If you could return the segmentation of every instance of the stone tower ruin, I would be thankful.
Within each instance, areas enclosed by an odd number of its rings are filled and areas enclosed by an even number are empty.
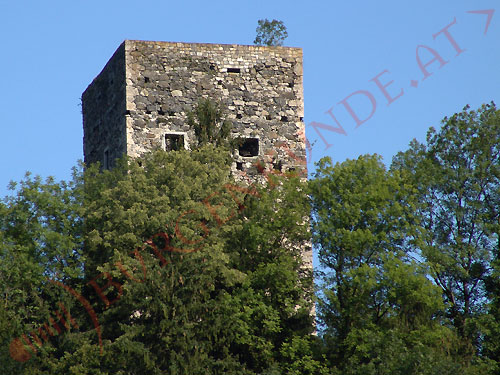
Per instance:
[[[295,170],[303,176],[307,176],[304,122],[302,48],[210,44],[134,41],[126,40],[117,50],[101,72],[83,93],[82,102],[84,133],[84,160],[87,165],[99,161],[103,168],[112,168],[115,159],[125,154],[131,157],[138,157],[156,147],[161,147],[168,151],[182,147],[189,149],[194,139],[194,132],[187,123],[187,113],[194,109],[200,98],[209,98],[225,106],[226,119],[233,123],[233,137],[239,137],[242,142],[233,152],[232,172],[237,180],[250,183],[263,179],[261,161],[269,173],[277,173]],[[309,243],[303,251],[304,261],[312,267],[312,251]]]
[[[209,98],[225,106],[226,119],[233,123],[233,137],[240,137],[243,141],[234,152],[233,174],[239,180],[259,179],[258,160],[262,161],[268,170],[281,171],[296,170],[306,176],[306,153],[303,115],[302,48],[209,44],[138,41],[126,40],[117,50],[101,72],[83,93],[82,102],[84,133],[84,160],[87,165],[99,161],[104,168],[111,168],[115,159],[125,154],[135,158],[157,146],[167,150],[183,147],[189,149],[195,133],[186,122],[187,111],[193,110],[200,98]]]

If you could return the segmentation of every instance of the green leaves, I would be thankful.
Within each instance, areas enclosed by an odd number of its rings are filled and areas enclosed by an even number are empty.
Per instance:
[[[126,374],[139,373],[164,374],[444,374],[448,373],[485,374],[498,371],[500,323],[499,243],[500,223],[500,117],[493,104],[462,112],[444,120],[441,130],[430,129],[426,145],[413,141],[408,150],[397,155],[388,171],[377,156],[363,156],[334,165],[327,157],[321,160],[311,182],[305,183],[295,173],[269,176],[268,186],[239,186],[232,180],[226,139],[228,134],[219,108],[204,101],[189,118],[199,140],[197,149],[152,153],[139,160],[121,159],[112,170],[100,171],[98,166],[89,166],[83,174],[76,169],[72,182],[61,182],[29,176],[13,187],[15,193],[0,203],[0,361],[7,373],[54,374]],[[13,361],[8,344],[25,334],[34,345],[36,332],[56,318],[62,303],[77,323],[32,348],[27,348],[27,363]],[[318,250],[321,265],[318,316],[321,322],[320,337],[312,335],[313,278],[307,261],[312,242]],[[96,314],[95,321],[81,302],[87,300]],[[103,343],[102,356],[96,329],[96,320]]]
[[[427,137],[427,146],[412,142],[408,151],[399,154],[393,161],[393,170],[401,170],[418,188],[418,210],[424,235],[418,249],[430,268],[432,278],[441,289],[445,298],[445,302],[449,304],[448,313],[460,336],[472,344],[479,346],[477,339],[478,332],[469,331],[467,322],[478,318],[484,309],[485,296],[485,281],[491,271],[491,264],[498,246],[499,195],[500,177],[500,117],[493,103],[481,106],[476,112],[467,106],[463,111],[443,120],[443,125],[439,132],[431,127]]]
[[[224,146],[225,147],[232,145],[231,133],[232,125],[230,121],[223,118],[224,114],[220,104],[215,103],[209,99],[200,99],[197,104],[194,110],[187,113],[187,122],[194,130],[198,142],[198,146],[202,146],[210,143],[218,147]]]
[[[424,333],[432,330],[440,324],[436,317],[443,308],[440,292],[426,277],[426,269],[413,260],[412,244],[417,243],[419,234],[418,220],[414,212],[416,206],[415,189],[403,179],[402,174],[386,171],[378,156],[362,156],[355,160],[349,160],[335,165],[327,158],[321,160],[310,186],[313,214],[313,239],[319,250],[319,260],[325,267],[319,311],[319,315],[325,327],[324,338],[329,345],[326,349],[331,364],[343,373],[402,373],[403,364],[400,360],[413,350],[414,343],[407,341],[406,335],[418,331],[422,336],[416,335],[418,345],[423,345]]]
[[[286,28],[283,21],[275,20],[270,21],[267,19],[258,20],[258,26],[256,30],[257,35],[253,43],[260,46],[282,46],[284,41],[288,36]]]
[[[47,181],[29,177],[19,185],[18,194],[0,205],[2,246],[0,255],[1,301],[8,308],[0,313],[1,360],[8,363],[13,372],[90,374],[152,373],[191,374],[221,373],[248,374],[282,371],[285,367],[281,347],[296,340],[305,340],[301,347],[309,345],[307,339],[313,329],[310,313],[312,286],[311,271],[302,264],[301,252],[308,242],[308,205],[305,185],[295,176],[288,179],[276,177],[272,189],[238,186],[231,178],[227,149],[210,145],[214,138],[207,137],[208,142],[191,151],[153,152],[138,162],[124,158],[111,170],[100,171],[98,166],[89,166],[83,175],[77,174],[71,183]],[[25,334],[34,344],[33,332],[54,317],[60,300],[68,308],[78,325],[50,339],[34,352],[27,348],[31,358],[24,365],[13,361],[8,352],[10,340]],[[57,277],[66,287],[59,287],[48,282],[47,277]],[[293,360],[304,365],[310,358],[293,355]],[[88,301],[95,315],[90,314],[81,301]],[[298,366],[286,355],[286,366]]]
[[[378,157],[361,156],[357,161],[347,161],[334,167],[328,159],[322,160],[311,184],[313,199],[313,213],[317,218],[313,225],[316,240],[323,255],[321,259],[329,266],[336,265],[343,267],[344,261],[355,262],[345,266],[364,263],[378,264],[377,251],[387,250],[396,253],[401,250],[401,246],[406,239],[406,230],[412,217],[404,215],[411,212],[413,203],[405,194],[408,189],[398,175],[388,176]],[[351,258],[340,261],[340,251],[344,248],[349,249]],[[335,249],[335,253],[331,253],[329,249]]]
[[[84,258],[82,253],[81,186],[81,172],[75,169],[72,181],[56,183],[51,177],[43,181],[40,177],[27,174],[19,184],[11,184],[13,194],[0,203],[0,294],[1,298],[0,319],[0,362],[7,373],[19,373],[23,365],[13,360],[12,356],[21,359],[23,353],[9,350],[14,339],[30,332],[34,332],[51,318],[57,319],[54,313],[60,308],[58,304],[63,304],[67,310],[73,312],[75,302],[61,290],[47,283],[49,278],[65,282],[81,279],[83,275],[82,269]],[[28,369],[41,368],[38,356],[25,366],[27,372],[36,373]],[[48,355],[54,350],[46,345],[37,350]],[[35,354],[20,348],[30,358]],[[50,342],[60,341],[60,337],[50,338]]]
[[[319,250],[319,258],[324,267],[319,313],[324,327],[325,351],[333,367],[346,374],[411,373],[421,374],[462,373],[495,373],[498,369],[499,302],[498,264],[500,203],[500,115],[492,102],[474,111],[467,107],[460,113],[444,119],[440,131],[430,128],[425,145],[412,140],[408,150],[397,154],[388,173],[376,156],[365,156],[333,166],[327,158],[321,160],[311,186],[311,196],[313,207],[313,239]]]

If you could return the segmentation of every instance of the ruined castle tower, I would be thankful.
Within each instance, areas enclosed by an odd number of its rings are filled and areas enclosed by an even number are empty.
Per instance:
[[[84,160],[87,165],[99,161],[104,168],[111,168],[115,159],[125,154],[136,157],[158,146],[168,151],[183,147],[189,149],[195,133],[186,122],[187,112],[194,109],[200,98],[209,98],[224,105],[227,119],[233,123],[233,137],[240,137],[243,141],[233,153],[234,159],[232,170],[236,179],[251,182],[260,178],[257,161],[263,161],[265,166],[273,172],[295,170],[306,176],[306,151],[304,123],[302,48],[209,44],[138,41],[126,40],[117,50],[101,72],[83,93],[82,102],[84,133]],[[312,263],[312,254],[307,250],[306,259]]]
[[[186,122],[186,113],[194,108],[200,98],[209,98],[224,105],[227,119],[233,123],[233,136],[243,138],[244,142],[234,152],[233,173],[241,179],[257,177],[256,161],[260,159],[266,163],[267,168],[273,168],[284,172],[293,169],[305,172],[306,164],[306,153],[303,114],[302,52],[300,48],[164,42],[130,41],[126,40],[118,49],[102,71],[82,94],[84,133],[84,162],[88,164],[99,161],[104,168],[109,168],[115,159],[125,154],[135,158],[158,145],[167,150],[179,147],[189,148],[195,134]]]

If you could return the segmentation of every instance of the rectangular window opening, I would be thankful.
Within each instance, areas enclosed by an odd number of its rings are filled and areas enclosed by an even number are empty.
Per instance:
[[[282,170],[283,164],[281,160],[278,161],[274,163],[273,164],[273,169],[281,172]]]
[[[239,68],[227,68],[227,72],[230,73],[240,73],[241,71],[241,69]]]
[[[107,170],[111,169],[110,168],[109,154],[109,150],[106,149],[104,152],[103,159],[103,168]]]
[[[166,134],[165,137],[165,151],[177,151],[183,149],[184,149],[184,135],[182,134]]]
[[[259,152],[259,139],[257,138],[245,138],[247,139],[243,139],[239,146],[239,155],[245,157],[249,157],[258,156]]]

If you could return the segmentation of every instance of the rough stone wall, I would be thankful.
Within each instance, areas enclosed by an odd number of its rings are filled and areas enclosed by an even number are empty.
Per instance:
[[[168,131],[186,133],[188,148],[195,134],[186,123],[186,112],[191,110],[200,98],[212,98],[222,103],[226,110],[227,117],[233,124],[234,136],[259,138],[259,155],[252,157],[242,157],[235,149],[233,171],[240,178],[259,175],[255,164],[258,159],[265,161],[269,168],[279,168],[283,171],[290,169],[305,169],[306,162],[303,115],[302,50],[298,48],[207,44],[125,41],[126,56],[127,138],[127,155],[139,156],[155,145],[162,147],[164,134]]]
[[[82,95],[82,108],[84,131],[84,163],[89,164],[100,161],[103,166],[105,150],[108,155],[110,166],[112,166],[114,160],[122,156],[127,151],[126,126],[125,115],[126,111],[125,68],[125,49],[123,43],[111,58],[102,71],[93,81]]]

